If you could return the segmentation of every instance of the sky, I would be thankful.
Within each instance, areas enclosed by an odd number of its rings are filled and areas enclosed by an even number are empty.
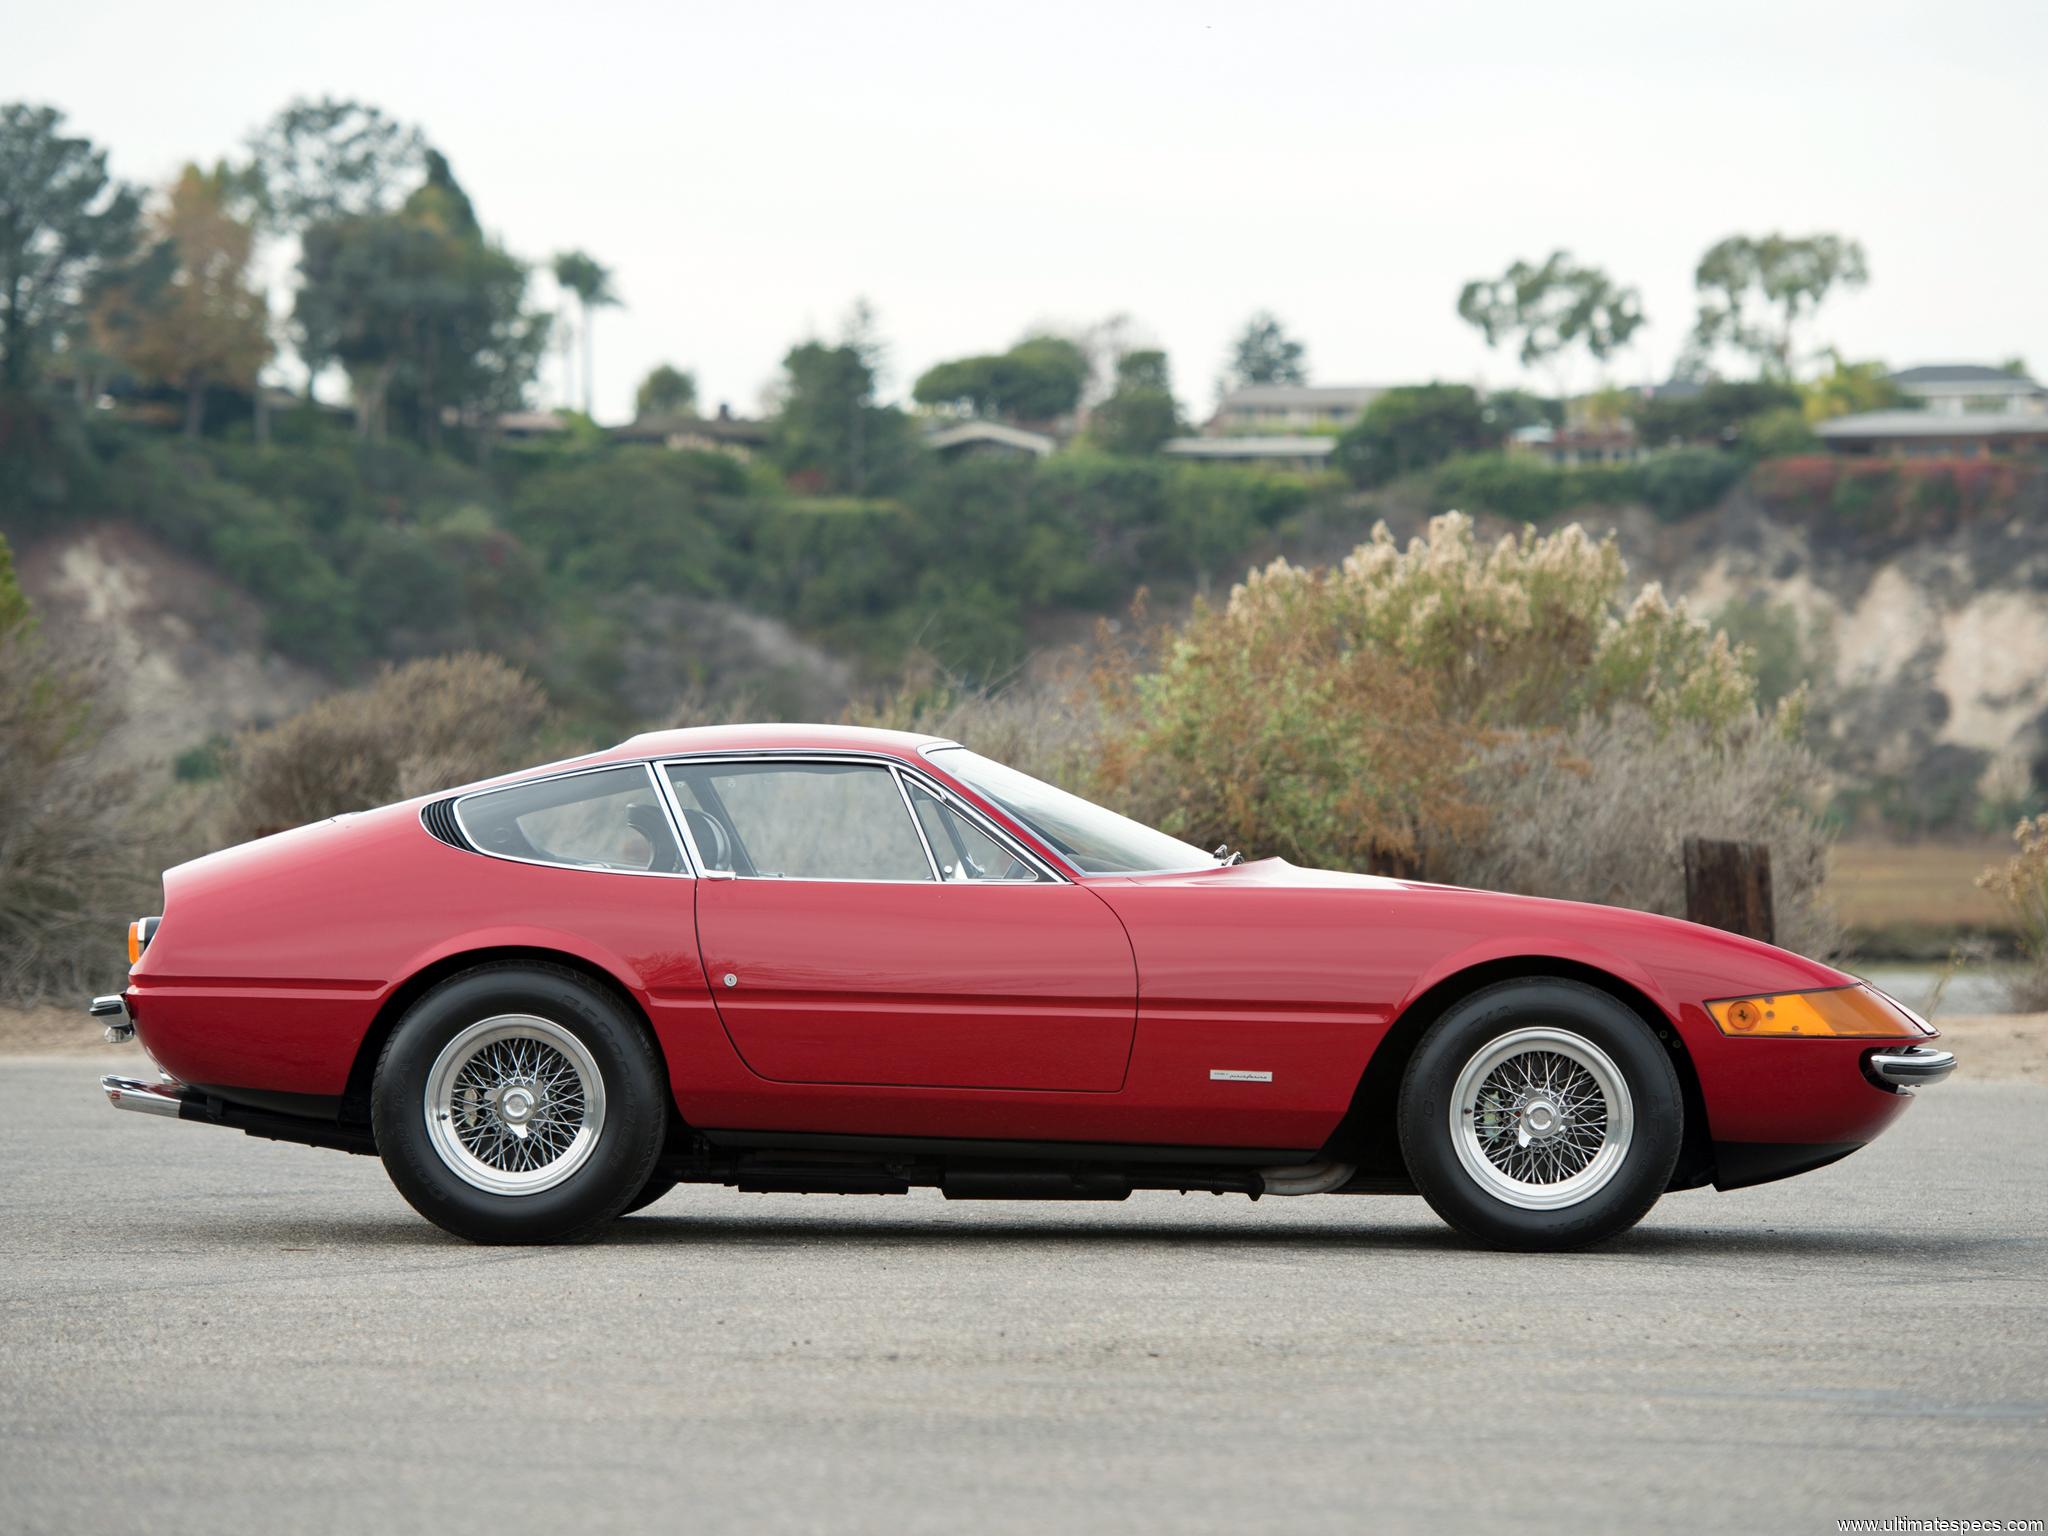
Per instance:
[[[131,180],[160,185],[186,160],[221,157],[294,95],[354,96],[418,124],[451,161],[491,233],[529,260],[578,246],[613,268],[626,308],[600,314],[595,333],[598,419],[627,419],[636,381],[663,360],[696,372],[702,402],[751,414],[793,342],[837,334],[857,297],[872,303],[888,350],[884,392],[899,398],[933,361],[1003,348],[1034,325],[1080,326],[1128,313],[1135,333],[1167,348],[1183,402],[1205,415],[1231,339],[1254,310],[1271,309],[1307,346],[1316,383],[1534,382],[1455,316],[1461,284],[1562,247],[1640,290],[1650,323],[1603,377],[1633,385],[1665,376],[1695,313],[1691,273],[1701,252],[1728,233],[1839,231],[1864,243],[1869,287],[1829,302],[1806,339],[1891,364],[2024,358],[2047,371],[2048,5],[2035,0],[1499,3],[953,3],[591,4],[149,4],[17,5],[0,58],[0,99],[54,104]],[[1584,361],[1564,381],[1586,389],[1603,375]],[[541,399],[562,392],[551,365]]]

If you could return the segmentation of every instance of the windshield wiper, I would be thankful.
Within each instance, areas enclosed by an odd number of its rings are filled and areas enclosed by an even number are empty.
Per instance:
[[[1220,843],[1213,852],[1211,856],[1217,859],[1222,867],[1229,867],[1242,863],[1244,858],[1243,852],[1233,852],[1226,843]]]

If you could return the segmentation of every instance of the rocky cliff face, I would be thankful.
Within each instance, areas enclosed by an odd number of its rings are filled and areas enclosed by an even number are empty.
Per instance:
[[[202,565],[178,555],[126,523],[105,523],[44,539],[18,552],[18,574],[46,633],[63,646],[103,662],[126,718],[106,746],[133,761],[165,760],[215,737],[286,717],[325,693],[333,684],[267,649],[263,611],[252,599]]]
[[[1745,489],[1710,513],[1667,528],[1641,516],[1617,519],[1616,530],[1636,576],[1658,579],[1704,614],[1738,611],[1796,637],[1801,664],[1811,675],[1815,725],[1824,733],[1848,794],[1870,797],[1876,810],[1893,801],[1929,822],[2020,805],[2048,785],[2048,499],[2036,486],[1992,517],[1928,515],[1911,528],[1776,510]]]

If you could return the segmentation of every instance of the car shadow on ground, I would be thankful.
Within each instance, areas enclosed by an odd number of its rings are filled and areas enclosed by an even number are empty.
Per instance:
[[[1265,1226],[1236,1215],[1229,1225],[1151,1216],[1081,1220],[1007,1218],[971,1208],[908,1217],[850,1211],[796,1211],[783,1215],[651,1209],[614,1222],[588,1246],[637,1249],[706,1245],[826,1254],[850,1248],[925,1248],[955,1252],[1008,1248],[1059,1247],[1115,1252],[1207,1252],[1307,1257],[1320,1254],[1483,1255],[1489,1251],[1420,1213],[1411,1221],[1341,1220],[1305,1225],[1292,1216]],[[2048,1240],[2012,1236],[1964,1237],[1926,1230],[1705,1226],[1649,1224],[1594,1247],[1545,1259],[1589,1258],[1614,1260],[1753,1259],[1875,1260],[1952,1263],[2012,1256],[2015,1251],[2048,1247]],[[555,1251],[545,1248],[469,1245],[408,1212],[323,1218],[300,1206],[287,1215],[258,1206],[233,1214],[186,1215],[179,1221],[179,1238],[250,1250],[328,1252],[336,1249],[443,1250],[507,1256]],[[1527,1255],[1501,1254],[1504,1259],[1526,1261]]]
[[[833,1215],[722,1219],[665,1215],[652,1209],[615,1222],[598,1241],[620,1245],[706,1242],[800,1248],[895,1245],[949,1248],[1059,1246],[1113,1250],[1190,1250],[1322,1253],[1486,1254],[1490,1251],[1450,1229],[1427,1223],[1383,1225],[1365,1221],[1314,1226],[1214,1226],[1199,1221],[1177,1222],[1154,1219],[1096,1222],[866,1219]],[[1763,1228],[1641,1227],[1576,1254],[1587,1257],[1669,1259],[1689,1256],[1926,1259],[1954,1260],[1970,1253],[2010,1246],[2011,1239],[1958,1239],[1941,1234],[1872,1230]]]

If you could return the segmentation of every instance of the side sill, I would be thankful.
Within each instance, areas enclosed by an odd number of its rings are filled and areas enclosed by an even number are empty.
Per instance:
[[[824,1151],[932,1158],[1014,1159],[1037,1161],[1082,1161],[1094,1163],[1282,1167],[1312,1162],[1315,1152],[1302,1149],[1262,1149],[1065,1142],[906,1137],[692,1128],[704,1140],[719,1148]]]

